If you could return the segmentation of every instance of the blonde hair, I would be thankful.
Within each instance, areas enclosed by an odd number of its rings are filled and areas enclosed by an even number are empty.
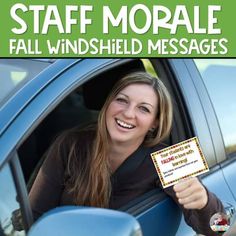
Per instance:
[[[108,160],[109,140],[108,132],[106,126],[106,120],[105,115],[109,105],[120,91],[129,85],[134,84],[146,84],[151,86],[154,90],[157,96],[158,106],[156,117],[158,124],[157,128],[150,134],[147,134],[143,141],[143,145],[148,146],[154,146],[161,142],[169,135],[172,123],[173,109],[170,95],[162,81],[144,72],[136,72],[129,74],[116,83],[101,110],[98,118],[97,127],[97,131],[92,151],[90,156],[90,162],[89,160],[83,170],[75,170],[76,163],[72,160],[77,158],[72,156],[70,163],[74,170],[72,174],[74,178],[72,189],[76,196],[76,202],[80,205],[87,205],[101,207],[109,207],[109,203],[111,192],[111,187],[110,178],[111,174]],[[84,173],[79,178],[75,178],[78,173]],[[81,189],[86,189],[86,191],[81,192]],[[85,174],[84,169],[87,170]]]

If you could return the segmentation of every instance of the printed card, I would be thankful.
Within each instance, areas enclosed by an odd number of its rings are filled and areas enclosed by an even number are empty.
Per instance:
[[[171,186],[175,184],[180,180],[192,176],[196,176],[209,171],[208,165],[199,144],[197,137],[192,138],[156,152],[152,153],[151,156],[158,174],[163,187],[164,188]]]

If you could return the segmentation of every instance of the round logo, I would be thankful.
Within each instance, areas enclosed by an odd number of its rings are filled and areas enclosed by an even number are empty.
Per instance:
[[[222,233],[228,230],[230,226],[230,221],[228,216],[224,213],[217,213],[213,215],[210,220],[210,226],[213,231],[216,232]]]

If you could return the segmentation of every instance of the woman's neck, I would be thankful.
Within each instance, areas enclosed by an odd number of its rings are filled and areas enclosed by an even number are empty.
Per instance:
[[[113,173],[114,173],[119,166],[141,145],[139,143],[131,145],[116,144],[112,143],[110,146],[109,151],[109,157],[111,169]]]

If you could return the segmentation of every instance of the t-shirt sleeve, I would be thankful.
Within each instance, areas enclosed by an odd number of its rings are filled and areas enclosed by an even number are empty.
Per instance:
[[[210,218],[216,213],[224,212],[225,211],[223,206],[220,200],[212,193],[206,189],[208,196],[208,201],[205,207],[199,210],[198,209],[192,210],[186,209],[180,204],[179,204],[172,185],[172,187],[167,188],[163,190],[171,197],[179,206],[182,210],[186,223],[190,226],[199,234],[201,234],[209,236],[215,236],[219,235],[217,233],[212,231],[210,227]]]
[[[64,186],[64,176],[66,164],[66,159],[68,155],[70,143],[70,138],[68,134],[63,136],[59,136],[52,145],[46,154],[46,158],[41,167],[34,182],[29,194],[29,198],[34,217],[36,220],[40,216],[45,212],[59,205],[61,196]]]

